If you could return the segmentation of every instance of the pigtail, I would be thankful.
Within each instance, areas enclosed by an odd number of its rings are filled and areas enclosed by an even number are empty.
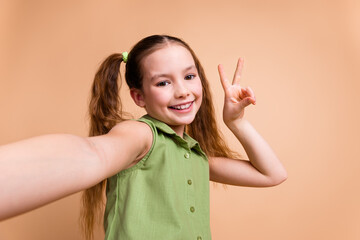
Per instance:
[[[92,87],[92,93],[89,107],[90,125],[89,136],[94,136],[106,134],[118,123],[125,120],[123,116],[121,100],[119,96],[119,92],[121,85],[121,80],[118,84],[120,64],[122,61],[122,54],[113,54],[106,58],[96,73]]]
[[[88,111],[90,119],[90,123],[89,136],[96,136],[106,134],[118,123],[125,120],[119,93],[121,85],[121,81],[118,83],[119,75],[121,80],[121,75],[119,74],[120,64],[123,60],[122,54],[112,54],[103,61],[95,75],[91,91],[91,97]],[[80,223],[85,239],[93,239],[93,232],[95,224],[100,224],[105,204],[105,198],[106,180],[105,180],[92,187],[84,191],[82,195],[82,207],[80,215]]]

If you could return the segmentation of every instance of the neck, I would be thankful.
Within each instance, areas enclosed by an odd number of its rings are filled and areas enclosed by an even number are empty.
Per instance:
[[[183,138],[183,134],[185,129],[185,125],[173,126],[168,125],[174,130],[174,132],[182,138]]]

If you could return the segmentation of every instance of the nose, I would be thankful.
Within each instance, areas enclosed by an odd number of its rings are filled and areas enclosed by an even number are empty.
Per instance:
[[[178,83],[177,85],[176,83],[175,92],[175,98],[185,98],[190,95],[190,92],[187,86],[183,83]]]

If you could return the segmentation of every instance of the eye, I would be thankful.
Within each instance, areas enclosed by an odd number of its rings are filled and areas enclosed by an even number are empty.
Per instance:
[[[195,75],[193,74],[188,74],[190,75],[186,75],[185,79],[187,80],[191,80],[195,78]]]
[[[167,81],[162,81],[158,83],[155,85],[161,87],[163,86],[166,86],[170,83]]]

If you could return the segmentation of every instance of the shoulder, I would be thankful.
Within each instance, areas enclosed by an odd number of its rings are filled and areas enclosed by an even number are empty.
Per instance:
[[[140,150],[139,156],[138,154],[137,159],[142,156],[146,154],[152,146],[153,138],[153,133],[151,127],[147,124],[143,122],[134,120],[127,120],[117,124],[112,128],[108,134],[109,136],[120,137],[125,137],[126,141],[131,144],[131,147],[137,149],[138,152]]]
[[[109,133],[111,134],[122,133],[126,132],[131,133],[138,134],[142,136],[150,135],[151,136],[152,135],[152,131],[149,125],[143,122],[135,120],[126,120],[117,124],[111,129]]]
[[[107,166],[107,175],[111,176],[118,172],[131,166],[145,155],[151,148],[153,140],[151,128],[147,124],[132,120],[126,120],[115,125],[107,134],[88,138],[94,148],[99,156]]]
[[[151,144],[153,138],[153,134],[151,129],[149,125],[143,122],[138,121],[134,120],[127,120],[121,122],[117,124],[109,131],[108,135],[113,136],[126,136],[126,137],[129,141],[134,140],[139,144],[141,143],[145,143],[147,145]]]

